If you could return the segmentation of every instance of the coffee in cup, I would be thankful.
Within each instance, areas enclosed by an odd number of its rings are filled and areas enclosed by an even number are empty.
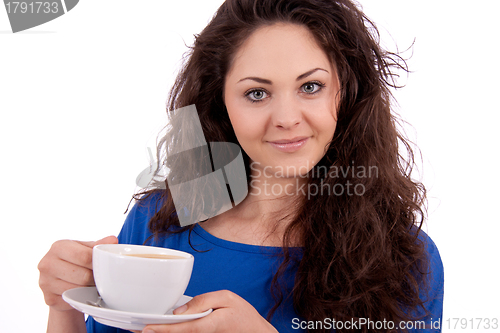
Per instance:
[[[158,259],[181,259],[184,258],[180,256],[161,254],[156,254],[150,253],[152,254],[142,253],[138,253],[136,254],[125,254],[128,256],[145,258]]]

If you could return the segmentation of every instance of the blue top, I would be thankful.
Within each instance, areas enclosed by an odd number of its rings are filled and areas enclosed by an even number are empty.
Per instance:
[[[159,246],[184,251],[192,254],[195,258],[192,275],[188,286],[185,295],[194,296],[208,292],[226,289],[236,293],[247,301],[265,318],[275,302],[270,293],[272,279],[282,260],[279,255],[282,251],[281,247],[266,247],[237,243],[217,238],[211,235],[200,226],[196,225],[190,235],[188,231],[169,235],[161,238],[154,243],[150,238],[148,245]],[[118,237],[120,243],[142,245],[152,235],[148,227],[148,222],[155,212],[156,195],[134,205],[129,213]],[[431,275],[429,299],[425,306],[431,314],[425,321],[437,328],[437,321],[441,322],[443,301],[443,268],[439,253],[434,243],[425,233],[421,232],[421,238],[425,240],[427,245],[427,250],[430,255]],[[304,332],[309,323],[297,315],[289,297],[274,314],[270,322],[280,333],[287,332]],[[96,322],[89,316],[87,323],[87,333],[116,333],[129,332],[120,329],[108,327]],[[289,290],[293,287],[295,270],[289,270],[286,275],[286,283]],[[332,325],[333,318],[325,318],[324,325]],[[419,329],[418,332],[440,332],[440,330],[425,330]],[[300,258],[303,248],[295,248]]]

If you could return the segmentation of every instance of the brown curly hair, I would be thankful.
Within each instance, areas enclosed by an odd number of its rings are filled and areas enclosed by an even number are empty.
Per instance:
[[[258,28],[280,22],[298,24],[308,28],[337,69],[341,92],[336,131],[324,158],[310,172],[309,185],[333,189],[336,184],[351,184],[352,188],[364,189],[362,195],[350,195],[346,192],[327,195],[310,193],[310,200],[297,206],[296,215],[286,229],[283,243],[284,260],[273,280],[272,292],[277,302],[269,312],[269,319],[287,296],[291,294],[296,312],[311,322],[334,317],[337,321],[364,318],[397,322],[425,315],[425,309],[419,295],[426,290],[426,273],[429,267],[424,246],[417,238],[424,219],[425,187],[410,177],[415,162],[410,144],[397,129],[398,120],[391,111],[392,96],[389,89],[396,86],[394,77],[400,69],[407,71],[406,64],[400,56],[380,49],[377,28],[352,1],[346,0],[226,0],[208,25],[196,38],[169,96],[168,111],[195,104],[207,142],[230,142],[238,144],[225,107],[222,94],[226,77],[235,53],[245,40]],[[162,191],[163,204],[148,225],[155,236],[171,231],[171,226],[179,224],[173,202],[166,181]],[[287,291],[280,286],[280,279],[289,265],[297,265],[297,271],[293,291]],[[158,145],[158,161],[168,153],[168,143],[178,134],[173,127]],[[287,249],[292,245],[293,235],[301,234],[303,256],[300,261]],[[356,172],[348,172],[339,177],[330,177],[327,170],[351,170],[355,167],[359,170],[376,170],[376,175],[367,176]],[[144,199],[159,189],[150,188],[134,196],[138,199]],[[243,155],[248,172],[249,168],[249,156]],[[400,149],[406,151],[407,156],[401,156]],[[182,232],[192,226],[175,230]]]

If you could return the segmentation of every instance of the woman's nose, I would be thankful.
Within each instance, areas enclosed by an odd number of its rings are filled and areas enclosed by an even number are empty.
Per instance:
[[[275,126],[284,129],[290,129],[298,125],[302,120],[302,113],[300,107],[297,102],[294,98],[294,96],[283,96],[277,99],[272,112],[273,124]]]

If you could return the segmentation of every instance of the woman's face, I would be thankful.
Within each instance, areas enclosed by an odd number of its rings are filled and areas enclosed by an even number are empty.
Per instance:
[[[335,69],[324,52],[306,27],[290,24],[276,24],[257,29],[236,53],[232,66],[227,75],[224,90],[224,99],[231,122],[239,142],[252,161],[251,169],[264,171],[269,175],[290,177],[304,175],[323,157],[335,131],[337,114],[339,83]]]

